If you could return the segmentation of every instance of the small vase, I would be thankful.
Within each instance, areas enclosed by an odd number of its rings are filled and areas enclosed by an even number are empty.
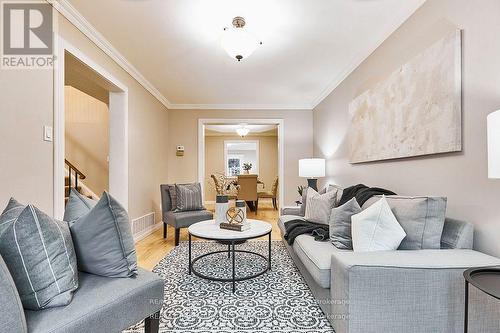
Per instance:
[[[215,223],[218,224],[225,222],[226,214],[227,210],[229,209],[229,205],[228,196],[226,195],[217,195],[216,197],[215,212]]]
[[[243,200],[237,200],[235,204],[236,208],[242,211],[243,215],[243,219],[242,223],[246,223],[247,218],[246,213],[246,202]]]
[[[247,175],[248,175],[250,171],[248,170],[244,170],[244,172],[243,173]]]

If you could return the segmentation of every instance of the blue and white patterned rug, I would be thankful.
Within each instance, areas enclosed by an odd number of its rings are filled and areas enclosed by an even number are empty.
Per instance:
[[[161,313],[160,324],[160,332],[224,333],[245,332],[283,332],[292,333],[296,332],[321,333],[333,331],[323,312],[317,304],[310,290],[290,257],[281,241],[272,241],[272,270],[256,278],[236,283],[236,292],[232,294],[232,283],[209,281],[193,275],[188,275],[188,242],[183,242],[166,256],[153,270],[165,280],[165,299]],[[222,277],[231,277],[231,261],[225,253],[206,257],[196,262],[195,269],[207,275]],[[237,275],[260,271],[268,265],[265,260],[254,255],[236,253]],[[212,242],[192,242],[193,258],[208,252],[227,249],[227,246]],[[238,245],[235,249],[248,250],[263,254],[267,259],[268,241],[253,241]],[[129,328],[128,333],[143,332],[143,324],[141,323]]]

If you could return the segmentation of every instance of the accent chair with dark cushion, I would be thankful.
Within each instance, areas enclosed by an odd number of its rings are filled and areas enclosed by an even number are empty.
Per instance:
[[[167,238],[167,225],[171,225],[175,230],[175,246],[179,245],[180,229],[188,227],[193,224],[202,221],[213,219],[213,214],[206,209],[191,211],[176,211],[176,199],[171,197],[175,191],[175,184],[161,184],[160,186],[162,203],[163,236],[162,237]]]

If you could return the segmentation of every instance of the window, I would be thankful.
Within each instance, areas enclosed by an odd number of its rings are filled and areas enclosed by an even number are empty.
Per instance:
[[[239,141],[224,141],[224,152],[225,170],[226,176],[236,176],[245,173],[243,166],[246,164],[251,164],[251,168],[248,173],[253,174],[259,174],[259,140],[241,140]]]

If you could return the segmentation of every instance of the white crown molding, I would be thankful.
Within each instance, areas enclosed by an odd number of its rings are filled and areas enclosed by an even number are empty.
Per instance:
[[[174,110],[197,109],[216,110],[308,110],[312,111],[313,108],[312,105],[297,105],[275,104],[171,104],[171,109]]]
[[[172,105],[165,96],[161,94],[159,90],[151,83],[116,49],[113,46],[94,26],[66,0],[47,0],[53,7],[79,30],[107,55],[112,59],[124,70],[130,75],[149,92],[161,103],[166,107],[170,109]]]
[[[394,32],[424,4],[426,0],[421,0],[419,6],[407,17],[402,20],[400,19],[396,19],[390,20],[388,24],[386,25],[388,33],[383,37],[377,40],[375,40],[373,44],[360,52],[358,54],[350,64],[341,72],[331,82],[313,102],[311,107],[314,109],[326,98],[355,70],[376,50],[382,45],[384,41],[390,37]],[[398,18],[402,16],[401,12],[397,15],[394,15],[391,17]]]

